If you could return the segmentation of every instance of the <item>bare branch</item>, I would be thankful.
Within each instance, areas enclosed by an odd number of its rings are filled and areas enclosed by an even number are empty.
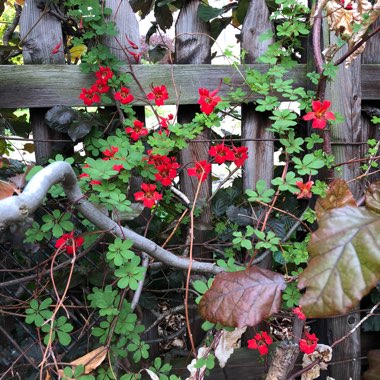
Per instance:
[[[147,253],[152,257],[166,265],[181,269],[187,269],[190,263],[188,258],[177,256],[171,252],[164,249],[152,241],[125,227],[122,227],[100,211],[87,200],[85,198],[78,185],[76,176],[70,165],[65,162],[56,162],[49,165],[33,176],[24,190],[20,195],[6,198],[0,201],[0,229],[3,229],[12,224],[23,222],[29,216],[39,207],[43,204],[44,199],[49,189],[55,184],[61,184],[68,199],[73,203],[80,213],[99,229],[113,234],[123,239],[131,239],[135,248]],[[212,264],[192,260],[192,270],[200,272],[216,274],[224,270]]]

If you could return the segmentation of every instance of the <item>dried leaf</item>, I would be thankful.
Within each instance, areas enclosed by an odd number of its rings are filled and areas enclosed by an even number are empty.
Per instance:
[[[84,45],[78,45],[73,47],[69,50],[70,52],[70,54],[71,62],[74,63],[81,58],[82,55],[87,51],[87,47]]]
[[[335,179],[330,185],[328,189],[324,198],[319,198],[316,203],[315,209],[318,219],[322,218],[325,213],[329,210],[342,207],[347,206],[357,207],[357,204],[346,182],[342,179]]]
[[[21,6],[23,6],[25,4],[25,0],[15,0],[15,3]]]
[[[369,186],[366,192],[366,198],[365,202],[367,208],[371,209],[371,210],[380,214],[380,181],[375,182]]]
[[[208,352],[208,348],[206,347],[200,347],[198,351],[197,358],[193,359],[192,361],[187,367],[190,373],[190,376],[184,380],[196,380],[199,378],[198,375],[198,371],[200,371],[205,370],[206,366],[204,366],[200,368],[196,368],[195,366],[198,360],[199,359],[205,356]]]
[[[363,380],[380,380],[380,350],[378,349],[376,350],[372,350],[368,351],[367,355],[369,364],[369,366],[368,370],[364,372],[363,376]]]
[[[220,368],[224,368],[228,360],[234,351],[235,349],[239,347],[238,342],[242,335],[246,330],[246,326],[242,328],[237,328],[233,331],[228,331],[224,330],[222,331],[220,340],[215,351],[215,355],[219,362]]]
[[[380,276],[380,215],[369,210],[364,207],[357,208],[348,206],[328,211],[319,222],[319,228],[312,234],[308,249],[311,259],[308,266],[299,277],[299,288],[307,288],[300,301],[300,305],[308,317],[323,317],[344,313],[356,306],[362,297],[367,294],[376,284]]]
[[[69,364],[75,366],[84,365],[84,374],[88,374],[94,370],[99,366],[100,366],[106,357],[108,352],[108,351],[107,347],[103,346],[100,347],[75,360]]]
[[[317,344],[315,351],[311,354],[304,354],[303,359],[302,367],[305,368],[316,361],[318,361],[318,364],[313,366],[311,369],[303,373],[300,380],[312,380],[320,377],[320,370],[326,370],[328,365],[326,364],[331,361],[332,357],[332,349],[330,346],[322,344]]]
[[[13,195],[15,193],[13,192],[19,193],[18,189],[12,184],[8,182],[2,181],[0,179],[0,200],[3,199],[7,198]]]
[[[23,147],[23,150],[27,151],[27,152],[32,154],[33,153],[35,152],[35,147],[33,143],[25,143]]]
[[[274,272],[256,267],[252,267],[244,271],[229,273],[221,273],[216,276],[210,289],[204,294],[199,305],[200,312],[203,318],[214,323],[220,323],[225,326],[237,327],[250,326],[254,326],[263,320],[269,317],[278,311],[281,301],[281,292],[285,287],[285,282],[282,275]]]

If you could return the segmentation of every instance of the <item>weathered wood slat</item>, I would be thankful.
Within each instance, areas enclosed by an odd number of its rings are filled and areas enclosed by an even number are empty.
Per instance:
[[[78,66],[60,65],[31,65],[17,66],[5,65],[0,67],[0,108],[20,108],[51,107],[57,104],[76,106],[82,106],[83,102],[78,98],[83,87],[90,87],[95,81],[94,74],[82,74]],[[171,98],[166,104],[176,104],[174,88],[171,77],[175,78],[175,83],[180,95],[180,104],[196,104],[198,100],[198,88],[203,87],[211,89],[215,89],[223,78],[230,78],[232,87],[244,86],[243,80],[238,72],[232,67],[220,65],[208,65],[134,65],[133,69],[138,79],[144,88],[148,88],[151,83],[155,85],[166,84]],[[380,64],[362,65],[361,75],[362,81],[362,100],[375,100],[380,99]],[[300,65],[290,71],[286,78],[294,78],[296,86],[306,86],[306,65]],[[263,72],[267,71],[267,65],[247,65]],[[140,92],[137,85],[133,82],[130,86],[132,92],[138,96]],[[219,94],[225,96],[230,88],[223,84]],[[145,99],[136,99],[135,105],[145,105]],[[258,97],[253,94],[249,98],[253,100]],[[240,67],[243,73],[245,68]]]

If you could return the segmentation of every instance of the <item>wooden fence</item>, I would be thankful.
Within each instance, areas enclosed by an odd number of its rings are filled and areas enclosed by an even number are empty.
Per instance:
[[[79,97],[82,87],[88,88],[93,82],[93,75],[82,74],[77,66],[66,65],[63,53],[51,54],[52,49],[62,38],[61,21],[47,13],[42,14],[37,7],[38,0],[26,0],[21,16],[20,28],[25,66],[0,66],[0,108],[30,108],[31,122],[37,160],[42,162],[51,155],[51,140],[58,138],[44,123],[44,116],[49,107],[57,105],[84,106]],[[211,65],[212,40],[208,37],[210,24],[199,19],[197,13],[200,0],[188,0],[181,9],[176,25],[175,61],[173,65],[141,65],[125,66],[126,71],[132,70],[143,88],[147,89],[152,83],[156,85],[166,84],[171,99],[166,104],[179,104],[178,122],[189,122],[197,112],[198,88],[216,89],[224,78],[230,78],[230,86],[246,88],[250,102],[258,97],[247,89],[239,72],[230,66]],[[337,79],[328,87],[328,98],[333,101],[334,109],[344,115],[344,122],[335,128],[333,134],[333,152],[341,163],[363,155],[368,137],[374,136],[374,129],[361,114],[362,104],[372,104],[380,100],[380,38],[375,36],[360,59],[356,60],[350,68],[340,68]],[[249,157],[243,169],[244,188],[253,188],[257,180],[263,178],[269,185],[273,175],[273,147],[272,136],[267,130],[271,123],[264,115],[256,112],[253,105],[248,103],[242,106],[242,137],[249,148]],[[248,52],[245,63],[240,69],[244,74],[245,67],[253,67],[264,73],[268,66],[255,63],[271,41],[260,42],[258,36],[271,27],[266,0],[256,0],[250,2],[242,29],[241,46]],[[334,350],[334,361],[345,360],[343,364],[332,366],[329,375],[336,379],[360,379],[360,361],[356,360],[360,355],[360,329]],[[105,0],[106,6],[114,10],[113,17],[119,30],[119,42],[124,45],[126,37],[135,42],[139,42],[138,22],[127,0]],[[359,313],[326,322],[326,344],[347,333],[358,320]],[[208,130],[197,137],[199,141],[183,151],[180,158],[182,164],[208,158]],[[308,86],[306,72],[311,64],[311,56],[305,53],[303,62],[288,73],[286,77],[295,80],[294,86]],[[181,189],[190,199],[194,197],[195,183],[187,176],[181,179]],[[144,111],[144,102],[139,100],[140,88],[132,82],[131,90],[136,96],[135,106],[142,119]],[[108,38],[104,41],[121,60],[125,58],[114,38]],[[348,165],[343,167],[343,178],[354,178],[359,166]],[[205,182],[201,189],[201,198],[211,194],[211,182]],[[200,231],[196,238],[200,247],[207,237]],[[209,223],[211,216],[209,209],[202,216],[202,222]],[[229,90],[228,85],[221,85],[220,96],[226,95]],[[195,254],[199,257],[209,254],[200,248]],[[358,186],[352,189],[356,195],[361,190]],[[325,40],[333,37],[326,31]],[[305,52],[310,51],[307,40]]]

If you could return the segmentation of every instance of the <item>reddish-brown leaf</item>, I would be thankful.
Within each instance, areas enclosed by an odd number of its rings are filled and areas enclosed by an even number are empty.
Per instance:
[[[211,322],[233,327],[253,326],[277,312],[281,303],[281,292],[286,286],[282,275],[274,272],[256,267],[252,267],[244,271],[228,273],[221,273],[216,276],[211,287],[204,295],[199,305],[201,315],[205,319]]]
[[[366,200],[365,200],[367,208],[371,209],[371,210],[380,214],[380,181],[375,182],[369,186],[366,192]]]
[[[357,207],[357,204],[346,182],[342,179],[335,179],[330,185],[328,189],[324,198],[319,198],[316,203],[315,209],[318,220],[329,210],[342,207],[347,206]]]
[[[11,184],[7,182],[3,181],[0,180],[0,200],[12,196],[15,191],[17,191],[17,188]]]

